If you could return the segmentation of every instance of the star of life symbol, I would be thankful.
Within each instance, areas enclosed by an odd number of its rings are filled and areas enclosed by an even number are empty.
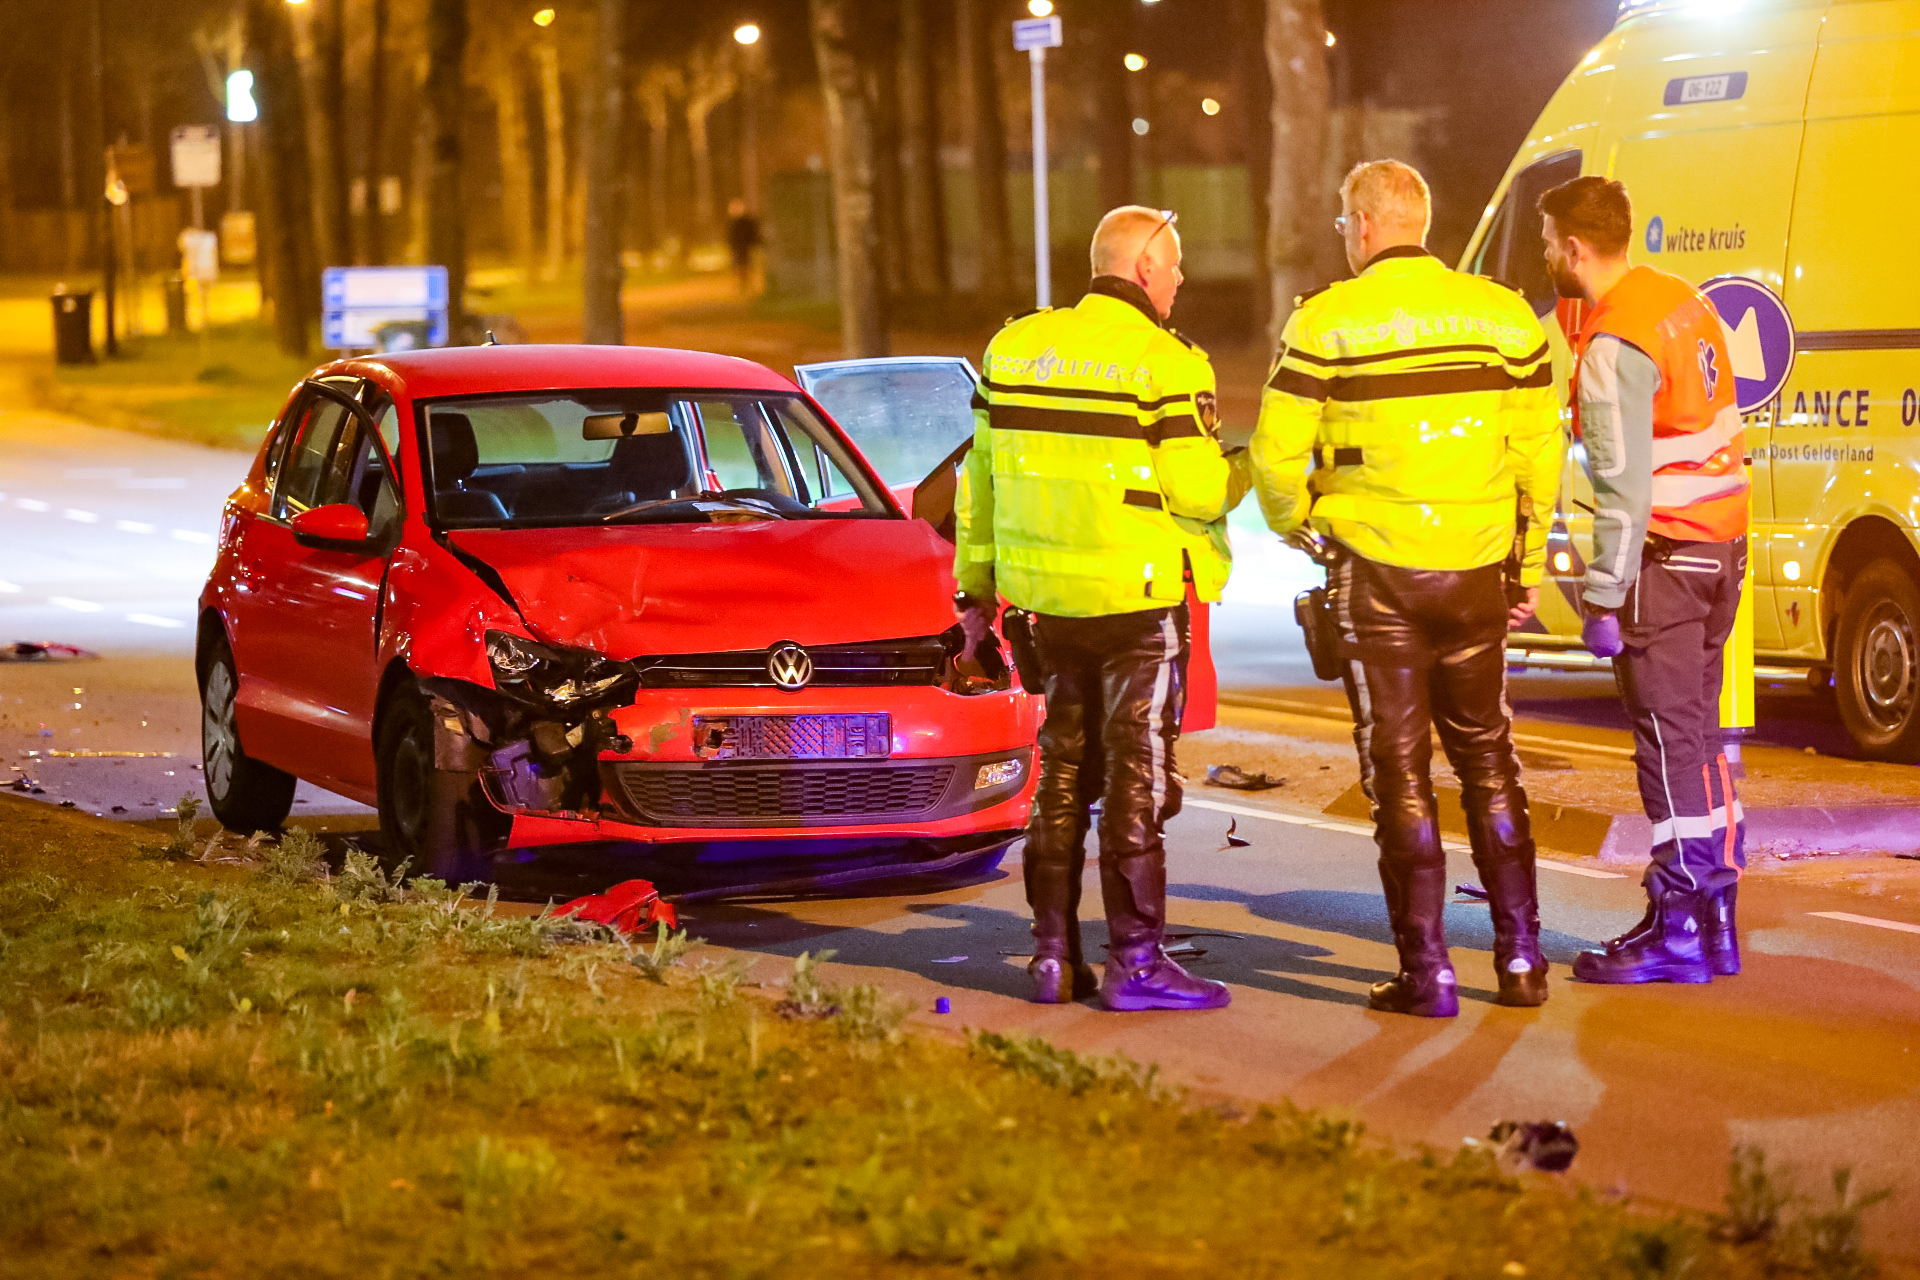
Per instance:
[[[1698,342],[1698,360],[1705,388],[1707,400],[1711,401],[1715,395],[1720,374],[1717,365],[1717,353],[1713,346],[1701,338]]]
[[[767,669],[776,686],[787,691],[796,691],[805,687],[811,680],[813,673],[813,664],[810,657],[802,647],[792,642],[783,642],[772,648],[767,661]]]

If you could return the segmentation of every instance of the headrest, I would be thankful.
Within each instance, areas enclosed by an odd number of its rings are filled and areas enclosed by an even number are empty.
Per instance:
[[[619,487],[645,497],[662,497],[693,484],[692,469],[685,443],[677,432],[669,434],[627,437],[616,443],[610,461],[610,468]]]
[[[465,414],[435,410],[430,413],[430,443],[436,487],[443,490],[452,488],[472,474],[479,463],[476,438],[470,418]]]

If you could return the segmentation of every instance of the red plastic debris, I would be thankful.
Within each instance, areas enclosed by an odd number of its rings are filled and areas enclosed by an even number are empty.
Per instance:
[[[662,922],[670,929],[678,927],[677,914],[673,905],[663,900],[651,881],[635,879],[615,885],[602,894],[590,895],[573,900],[556,909],[555,914],[607,925],[625,936],[639,932]]]

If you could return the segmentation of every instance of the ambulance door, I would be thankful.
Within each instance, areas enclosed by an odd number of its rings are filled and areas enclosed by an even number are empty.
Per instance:
[[[1606,172],[1626,184],[1635,210],[1635,260],[1698,283],[1719,275],[1745,275],[1782,293],[1803,128],[1802,112],[1819,42],[1824,5],[1758,11],[1717,5],[1633,25],[1622,42],[1607,129],[1612,138]],[[1765,411],[1747,416],[1745,441],[1753,463],[1753,539],[1756,649],[1777,652],[1783,640],[1769,546],[1776,522],[1772,414]]]
[[[1898,523],[1910,540],[1920,516],[1915,467],[1920,461],[1920,351],[1920,243],[1913,226],[1920,195],[1913,159],[1920,145],[1920,2],[1886,0],[1831,8],[1807,101],[1807,121],[1784,295],[1799,335],[1799,356],[1785,392],[1775,451],[1774,496],[1780,519],[1773,536],[1772,570],[1782,609],[1786,648],[1808,656],[1831,656],[1839,669],[1848,655],[1825,653],[1835,633],[1822,635],[1819,580],[1835,542],[1849,523],[1874,515]],[[1885,654],[1903,659],[1884,674],[1891,690],[1920,678],[1908,657],[1912,645],[1887,644]]]
[[[1553,348],[1556,383],[1564,392],[1570,372],[1570,354],[1554,313],[1558,298],[1545,266],[1539,199],[1547,191],[1581,175],[1583,152],[1577,148],[1558,150],[1533,160],[1513,174],[1478,245],[1469,251],[1466,268],[1472,273],[1497,280],[1522,293],[1543,324]],[[1575,639],[1581,632],[1580,592],[1585,573],[1585,551],[1590,541],[1592,489],[1571,451],[1561,475],[1557,510],[1551,514],[1546,573],[1537,613],[1517,634]]]

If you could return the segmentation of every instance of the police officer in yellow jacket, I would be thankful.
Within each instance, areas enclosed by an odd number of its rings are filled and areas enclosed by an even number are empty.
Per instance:
[[[1077,911],[1091,805],[1098,800],[1101,885],[1109,928],[1108,958],[1098,991],[1114,1010],[1212,1008],[1229,1003],[1225,986],[1193,978],[1162,953],[1166,867],[1161,828],[1182,803],[1173,752],[1181,718],[1188,647],[1186,584],[1191,579],[1200,600],[1217,600],[1231,562],[1223,518],[1248,489],[1243,450],[1230,457],[1217,436],[1214,376],[1207,356],[1164,325],[1182,279],[1175,215],[1129,205],[1106,214],[1094,235],[1090,290],[1074,308],[1042,310],[1010,321],[988,346],[975,405],[977,427],[956,497],[956,572],[969,631],[979,634],[997,609],[996,593],[1031,614],[1047,702],[1040,777],[1024,855],[1026,892],[1034,915],[1036,1001],[1053,1004],[1092,995],[1096,978],[1082,957]]]
[[[1546,965],[1539,950],[1533,840],[1512,742],[1504,663],[1505,632],[1532,614],[1564,450],[1546,335],[1525,300],[1500,284],[1451,271],[1422,247],[1430,220],[1430,194],[1421,176],[1403,163],[1384,161],[1357,166],[1343,183],[1340,229],[1355,277],[1303,298],[1287,324],[1251,447],[1255,483],[1270,527],[1297,540],[1307,524],[1331,546],[1330,587],[1364,788],[1373,805],[1381,876],[1399,958],[1399,973],[1371,989],[1372,1008],[1425,1016],[1454,1016],[1458,1001],[1442,923],[1448,888],[1429,771],[1433,725],[1461,784],[1473,856],[1491,901],[1500,1004],[1531,1006],[1546,1000]]]

